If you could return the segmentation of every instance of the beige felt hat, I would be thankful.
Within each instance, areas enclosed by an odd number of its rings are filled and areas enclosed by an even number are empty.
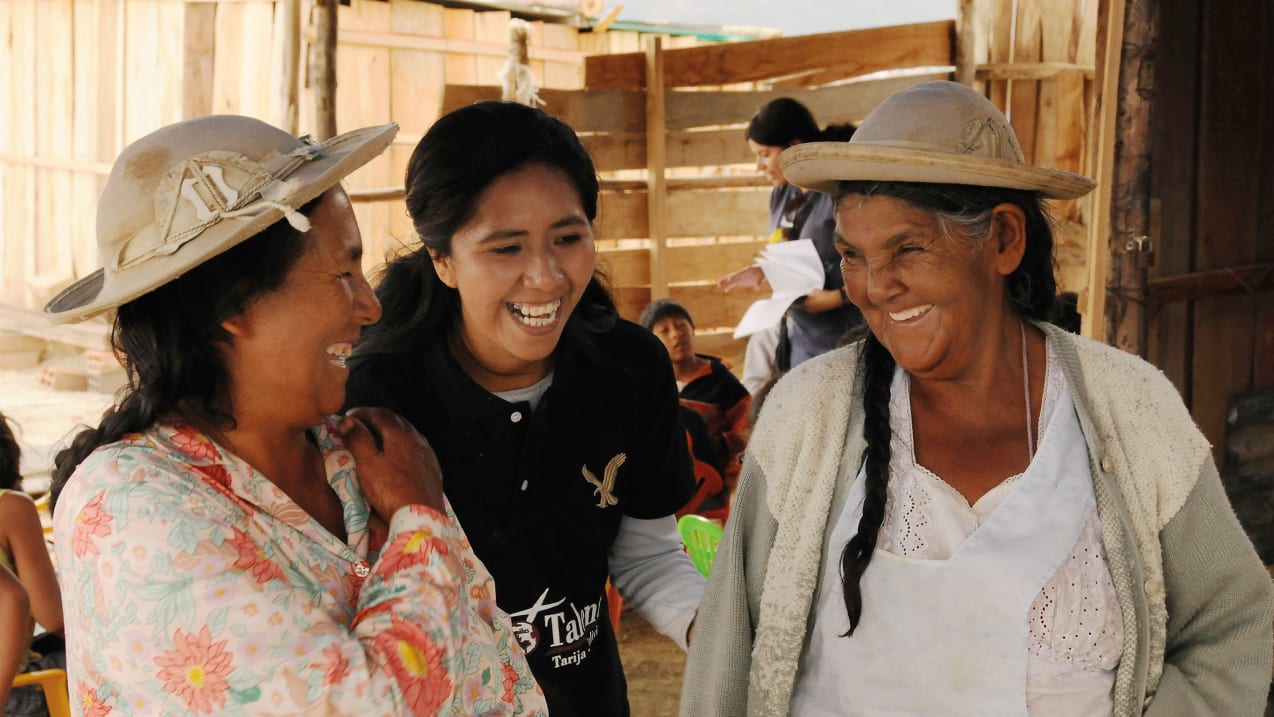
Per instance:
[[[1096,182],[1076,173],[1027,165],[1015,134],[1004,115],[987,98],[963,85],[943,80],[919,84],[890,96],[870,113],[848,142],[815,142],[799,144],[783,151],[779,162],[786,180],[798,186],[826,193],[833,193],[839,180],[915,182],[1000,187],[1034,191],[1051,198],[1076,198],[1092,190]]]
[[[44,313],[59,322],[76,322],[123,304],[161,286],[285,218],[301,232],[309,229],[308,219],[296,210],[338,183],[342,178],[383,152],[399,129],[394,123],[351,131],[318,144],[299,138],[256,119],[242,116],[216,115],[180,122],[160,129],[130,144],[117,158],[99,200],[96,233],[102,268],[69,286],[45,305]]]

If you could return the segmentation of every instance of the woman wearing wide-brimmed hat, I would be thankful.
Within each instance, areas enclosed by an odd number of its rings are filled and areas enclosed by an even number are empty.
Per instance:
[[[363,326],[376,322],[382,310],[361,269],[362,240],[341,179],[382,152],[398,130],[393,124],[356,130],[316,145],[250,118],[214,115],[164,127],[128,146],[116,161],[99,203],[97,235],[104,267],[55,297],[44,310],[57,320],[74,321],[115,308],[113,341],[130,381],[97,428],[86,429],[55,458],[54,527],[66,618],[68,674],[73,701],[84,714],[352,715],[545,714],[544,701],[504,616],[495,606],[493,581],[473,553],[443,496],[440,471],[432,448],[401,419],[385,410],[352,411],[342,418],[348,358]]]
[[[835,194],[839,252],[849,297],[863,311],[868,331],[863,340],[797,367],[770,393],[752,437],[732,515],[698,620],[682,701],[682,715],[1012,715],[1261,714],[1269,684],[1274,589],[1226,500],[1208,446],[1166,377],[1136,357],[1055,329],[1043,321],[1054,298],[1052,239],[1041,199],[1080,197],[1094,184],[1083,176],[1026,165],[1005,117],[982,96],[953,82],[925,83],[890,97],[866,119],[850,143],[808,143],[784,152],[781,165],[790,182]]]

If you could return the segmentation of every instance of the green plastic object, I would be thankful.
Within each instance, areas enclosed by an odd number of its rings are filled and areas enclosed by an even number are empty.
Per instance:
[[[678,529],[687,552],[698,569],[706,578],[709,574],[723,531],[720,525],[699,515],[691,514],[679,518]]]

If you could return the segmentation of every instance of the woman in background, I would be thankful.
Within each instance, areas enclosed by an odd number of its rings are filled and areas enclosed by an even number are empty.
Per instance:
[[[849,330],[861,323],[861,317],[844,292],[839,270],[839,259],[833,245],[835,227],[830,198],[822,193],[809,191],[788,182],[782,175],[778,163],[780,153],[787,148],[814,141],[848,141],[855,131],[851,124],[832,125],[820,130],[811,113],[802,103],[790,98],[779,98],[763,106],[749,121],[746,132],[748,146],[757,158],[756,167],[773,186],[770,198],[769,243],[810,238],[824,266],[824,284],[792,304],[780,325],[771,330],[760,331],[749,337],[741,382],[753,394],[772,377],[808,359],[835,348]],[[726,291],[759,288],[765,284],[764,273],[754,264],[724,278],[718,284]]]

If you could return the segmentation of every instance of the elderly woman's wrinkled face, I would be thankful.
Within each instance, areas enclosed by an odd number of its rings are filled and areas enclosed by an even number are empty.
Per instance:
[[[995,207],[989,237],[965,237],[953,230],[945,232],[936,214],[893,197],[848,195],[836,204],[837,243],[846,288],[852,302],[860,308],[869,327],[902,368],[918,378],[958,378],[978,369],[989,341],[1012,317],[1005,298],[1005,277],[1015,269],[1022,256],[1014,244],[1005,245],[1005,235],[1021,229],[1021,210],[1009,204]]]

